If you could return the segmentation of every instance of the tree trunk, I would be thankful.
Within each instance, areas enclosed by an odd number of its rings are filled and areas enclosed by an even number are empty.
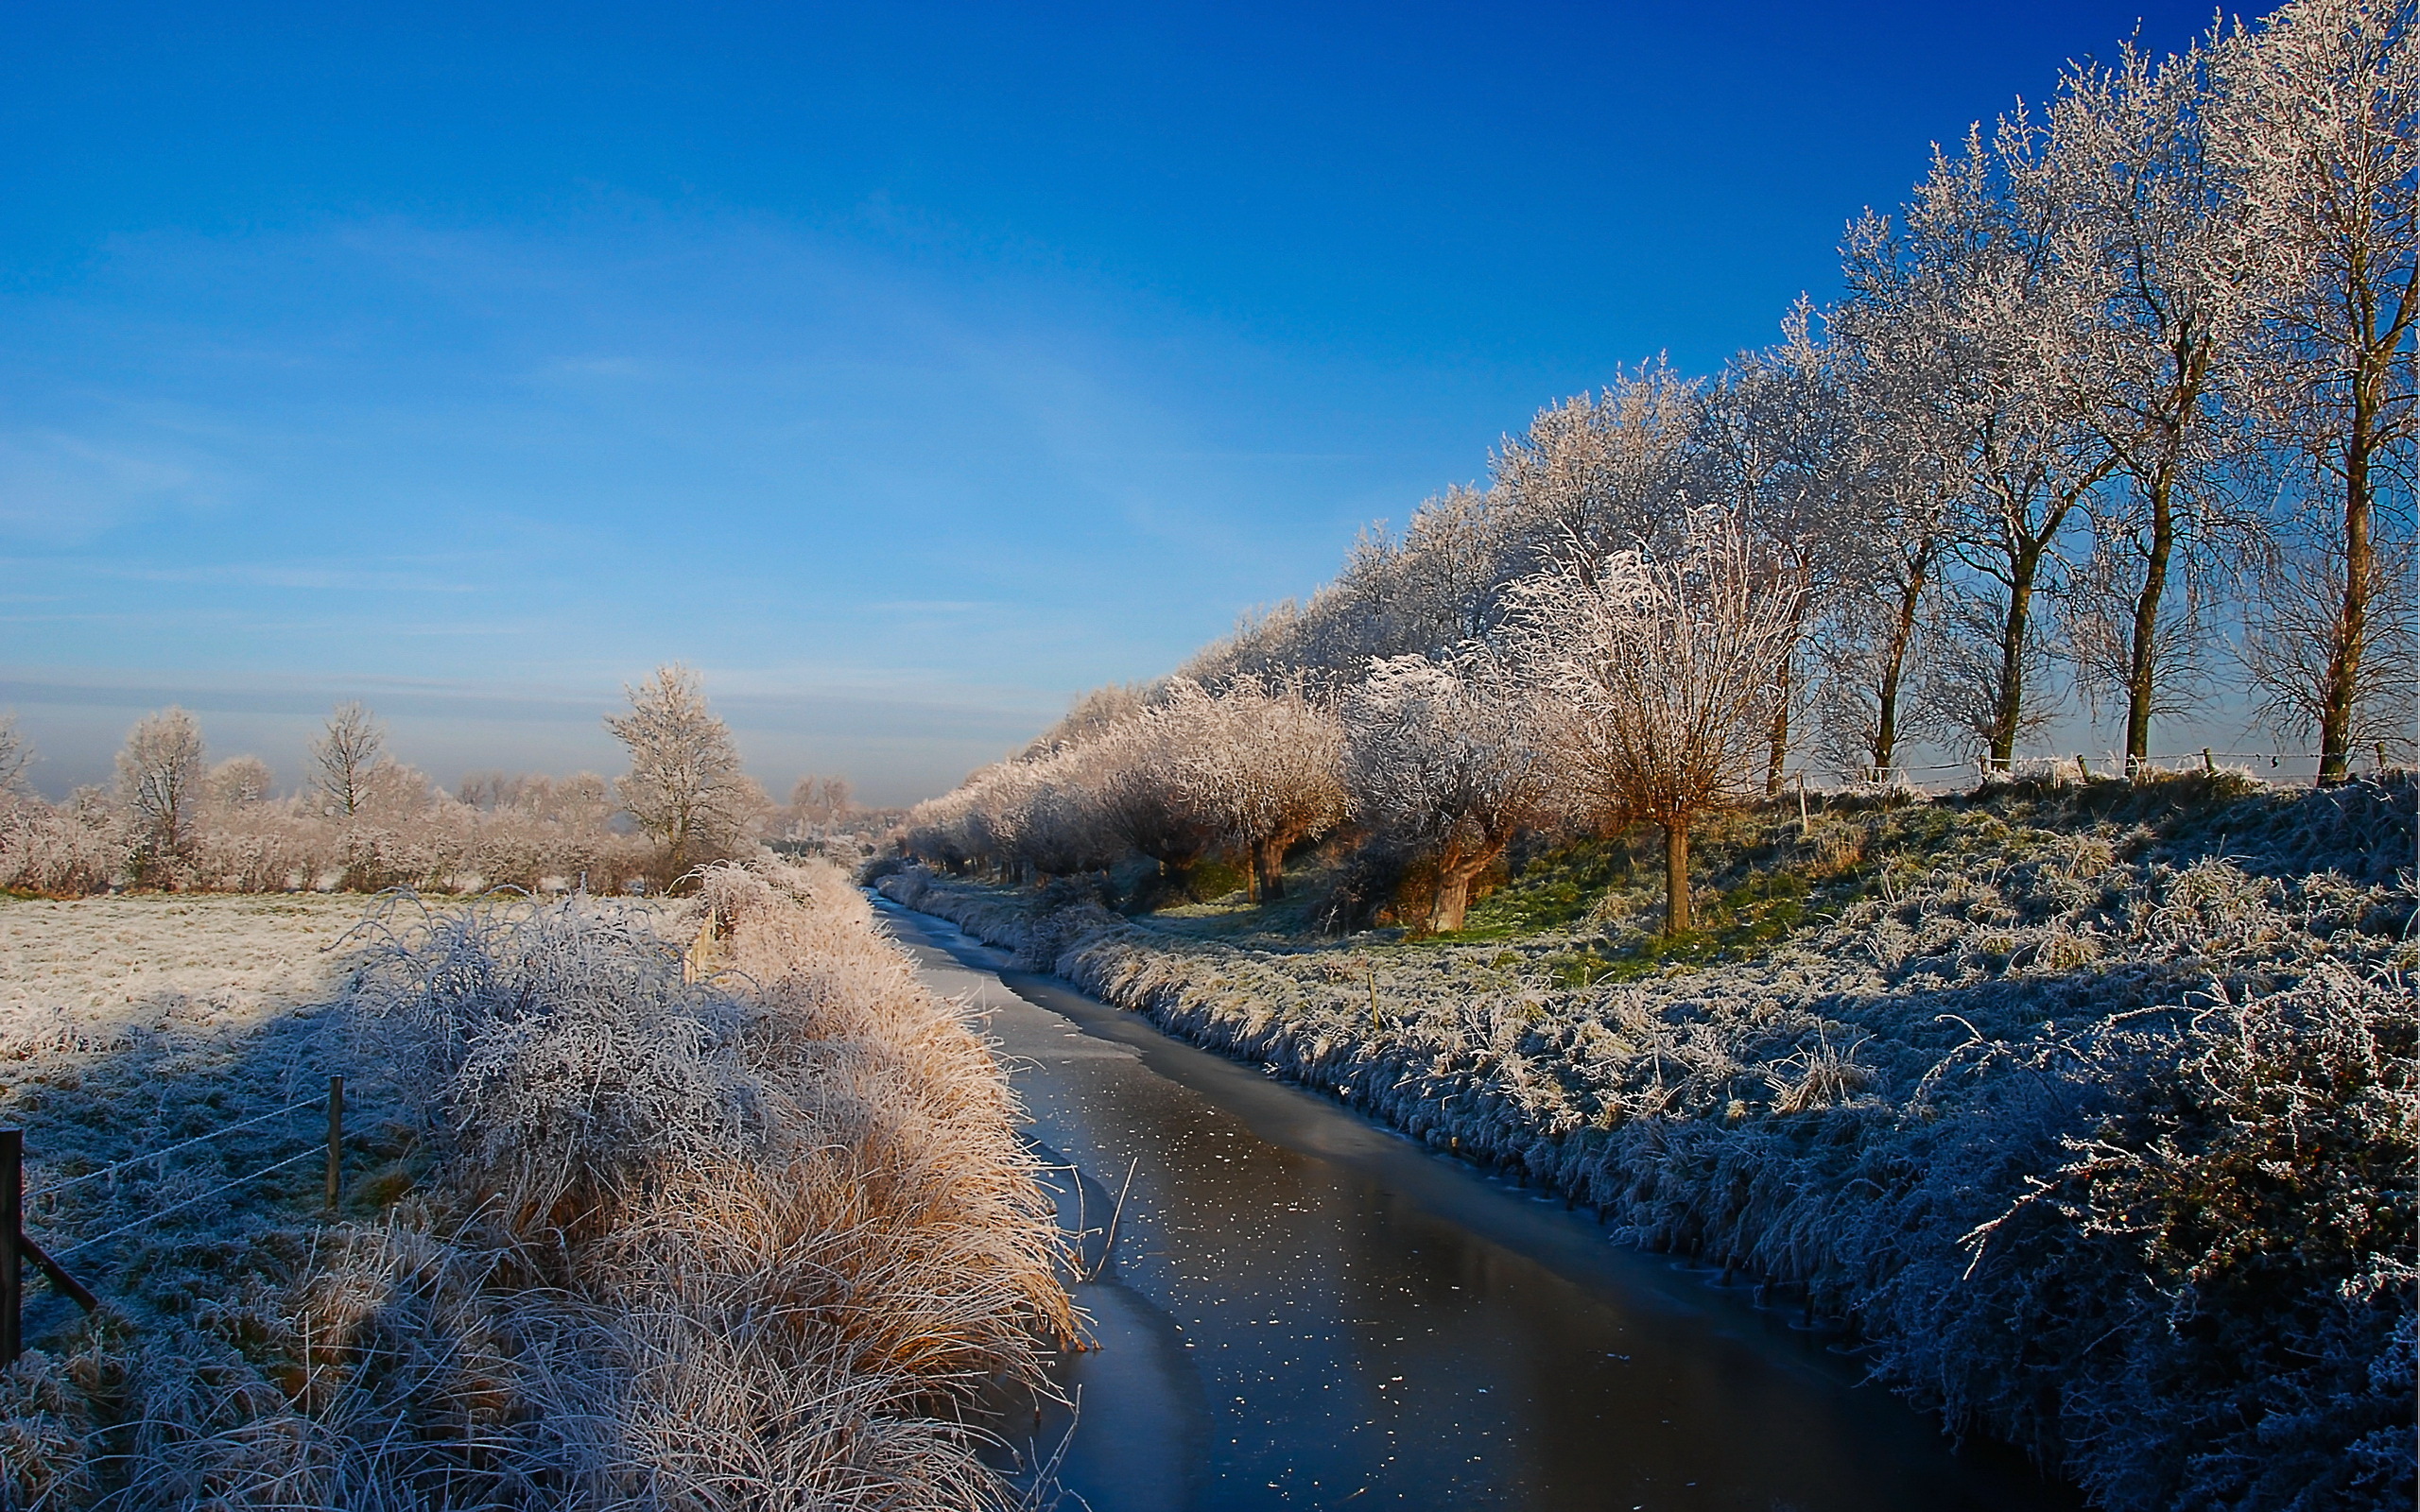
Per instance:
[[[1897,709],[1906,659],[1922,604],[1922,593],[1928,577],[1932,547],[1928,542],[1911,562],[1902,592],[1877,689],[1877,721],[1873,748],[1876,782],[1887,782],[1895,753]]]
[[[2029,628],[2031,596],[2040,562],[2040,546],[2028,543],[2013,556],[2009,599],[2001,638],[2001,668],[1989,741],[1989,763],[1995,770],[2009,772],[2022,715],[2025,639]]]
[[[2360,665],[2365,653],[2374,547],[2371,538],[2372,490],[2370,457],[2377,441],[2378,390],[2384,387],[2381,376],[2364,370],[2355,383],[2352,422],[2346,447],[2343,596],[2333,633],[2321,712],[2321,753],[2318,780],[2323,784],[2340,783],[2348,777],[2353,717],[2359,693]]]
[[[1776,703],[1770,728],[1770,759],[1765,789],[1767,798],[1778,797],[1782,790],[1789,737],[1791,695],[1794,670],[1792,655],[1786,652],[1777,670],[1781,696]]]
[[[2139,772],[2148,756],[2148,735],[2155,689],[2156,647],[2159,615],[2174,541],[2173,472],[2164,466],[2152,479],[2152,535],[2143,585],[2135,604],[2128,681],[2128,706],[2126,734],[2126,761],[2129,776]]]
[[[1688,877],[1688,833],[1685,820],[1674,819],[1664,823],[1667,892],[1665,932],[1668,938],[1689,932],[1693,927]]]
[[[1282,897],[1284,893],[1282,864],[1288,842],[1284,836],[1272,836],[1255,842],[1251,848],[1253,897],[1255,902],[1267,902]]]
[[[1452,933],[1463,929],[1475,882],[1503,850],[1502,845],[1485,846],[1467,855],[1451,849],[1441,858],[1437,889],[1428,919],[1428,931],[1433,934]]]

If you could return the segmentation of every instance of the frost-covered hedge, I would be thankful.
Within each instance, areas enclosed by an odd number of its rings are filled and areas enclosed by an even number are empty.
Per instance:
[[[2295,796],[2259,793],[2219,806],[2165,841],[2139,826],[2083,823],[2057,832],[1981,818],[1989,847],[1898,873],[1883,890],[1752,961],[1588,988],[1561,988],[1541,967],[1548,947],[1323,945],[1255,950],[1164,933],[1085,904],[1037,912],[1028,898],[909,868],[878,883],[898,902],[938,914],[1189,1039],[1322,1089],[1421,1137],[1599,1206],[1626,1238],[1748,1268],[1857,1327],[1881,1371],[1963,1431],[1981,1430],[2027,1445],[2114,1509],[2409,1506],[2413,1493],[2413,790],[2410,778]]]
[[[614,893],[657,865],[656,850],[644,836],[615,833],[607,802],[482,808],[428,792],[424,784],[401,802],[351,816],[322,815],[300,800],[263,799],[205,806],[179,850],[147,854],[124,811],[95,790],[55,805],[24,795],[0,792],[0,890],[71,898],[131,885],[182,891],[261,892],[317,890],[375,891],[392,887],[468,893],[503,886],[561,891],[585,883],[590,892]]]

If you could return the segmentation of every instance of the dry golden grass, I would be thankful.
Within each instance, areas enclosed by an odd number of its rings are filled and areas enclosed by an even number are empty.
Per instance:
[[[427,911],[398,901],[347,963],[350,1013],[326,1016],[323,1055],[354,1053],[366,1102],[419,1127],[416,1192],[339,1225],[294,1217],[174,1297],[130,1297],[139,1334],[108,1320],[70,1332],[0,1378],[0,1499],[41,1507],[448,1508],[970,1508],[1016,1500],[981,1459],[977,1393],[1002,1377],[1039,1384],[1042,1339],[1074,1332],[1051,1210],[1014,1135],[1020,1116],[981,1040],[873,931],[862,898],[822,865],[716,870],[689,918],[581,899]],[[389,1087],[367,1074],[371,1054],[394,1068]]]

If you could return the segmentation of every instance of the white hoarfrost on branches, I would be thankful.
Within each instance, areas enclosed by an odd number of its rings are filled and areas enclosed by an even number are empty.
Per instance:
[[[1462,929],[1474,883],[1519,833],[1549,816],[1557,766],[1539,735],[1529,689],[1485,644],[1470,643],[1442,661],[1412,655],[1376,662],[1345,703],[1349,771],[1364,819],[1396,841],[1435,856],[1438,877],[1427,926],[1434,933]]]
[[[679,877],[699,862],[724,858],[745,840],[769,805],[760,786],[744,775],[729,729],[708,707],[698,673],[681,665],[667,663],[646,681],[627,690],[631,706],[627,715],[606,715],[605,725],[629,750],[631,769],[614,783],[624,809],[660,847],[666,881]]]
[[[1738,523],[1708,512],[1692,518],[1678,541],[1663,549],[1617,554],[1588,570],[1572,563],[1519,584],[1512,623],[1514,655],[1542,697],[1560,712],[1554,743],[1593,801],[1611,818],[1659,825],[1666,836],[1667,934],[1679,935],[1693,928],[1687,870],[1689,828],[1705,816],[1748,799],[1761,791],[1765,747],[1781,689],[1774,673],[1801,621],[1802,589],[1760,553]]]
[[[312,785],[320,799],[323,812],[333,816],[351,817],[359,812],[367,796],[365,789],[372,772],[384,763],[385,730],[372,713],[356,700],[338,704],[326,722],[321,734],[309,743]]]
[[[1226,836],[1249,861],[1253,896],[1264,901],[1283,894],[1283,857],[1296,844],[1323,834],[1350,816],[1353,799],[1344,780],[1343,723],[1313,693],[1306,679],[1297,674],[1283,678],[1240,677],[1216,696],[1189,679],[1176,679],[1167,693],[1167,716],[1178,733],[1172,773],[1177,788],[1216,819]]]
[[[127,816],[131,842],[143,859],[137,866],[143,872],[164,871],[185,856],[195,837],[195,824],[204,779],[204,745],[198,723],[188,712],[173,706],[136,724],[116,759],[118,796]]]

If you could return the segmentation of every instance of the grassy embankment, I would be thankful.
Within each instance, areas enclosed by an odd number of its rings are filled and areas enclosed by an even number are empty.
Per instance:
[[[26,1508],[981,1507],[1014,1500],[981,1461],[970,1407],[987,1381],[1038,1378],[1039,1338],[1072,1329],[1049,1206],[1013,1136],[1019,1115],[979,1040],[871,929],[862,897],[821,865],[714,872],[700,900],[677,912],[578,899],[540,905],[498,900],[430,913],[399,899],[339,952],[321,954],[360,919],[360,901],[139,898],[0,904],[0,1117],[25,1125],[36,1188],[312,1094],[338,1069],[351,1076],[348,1204],[323,1217],[317,1159],[139,1229],[76,1261],[106,1303],[92,1320],[51,1299],[28,1316],[35,1348],[0,1377],[0,1504]],[[60,1249],[312,1144],[316,1109],[32,1204],[27,1224]]]
[[[1704,929],[1668,942],[1652,936],[1660,878],[1651,838],[1591,842],[1530,854],[1454,937],[1312,936],[1303,925],[1322,910],[1317,863],[1270,909],[1233,900],[1128,919],[1097,885],[1060,882],[1039,896],[908,870],[880,880],[893,899],[946,917],[1185,1037],[1322,1089],[1415,1135],[1596,1206],[1628,1239],[1744,1268],[1857,1331],[1879,1371],[1964,1431],[1985,1431],[2029,1446],[2113,1508],[2408,1505],[2413,1479],[2414,789],[2410,775],[2321,792],[2271,790],[2224,774],[2133,783],[2012,784],[1960,799],[1820,803],[1802,825],[1795,801],[1736,816],[1699,836]]]

